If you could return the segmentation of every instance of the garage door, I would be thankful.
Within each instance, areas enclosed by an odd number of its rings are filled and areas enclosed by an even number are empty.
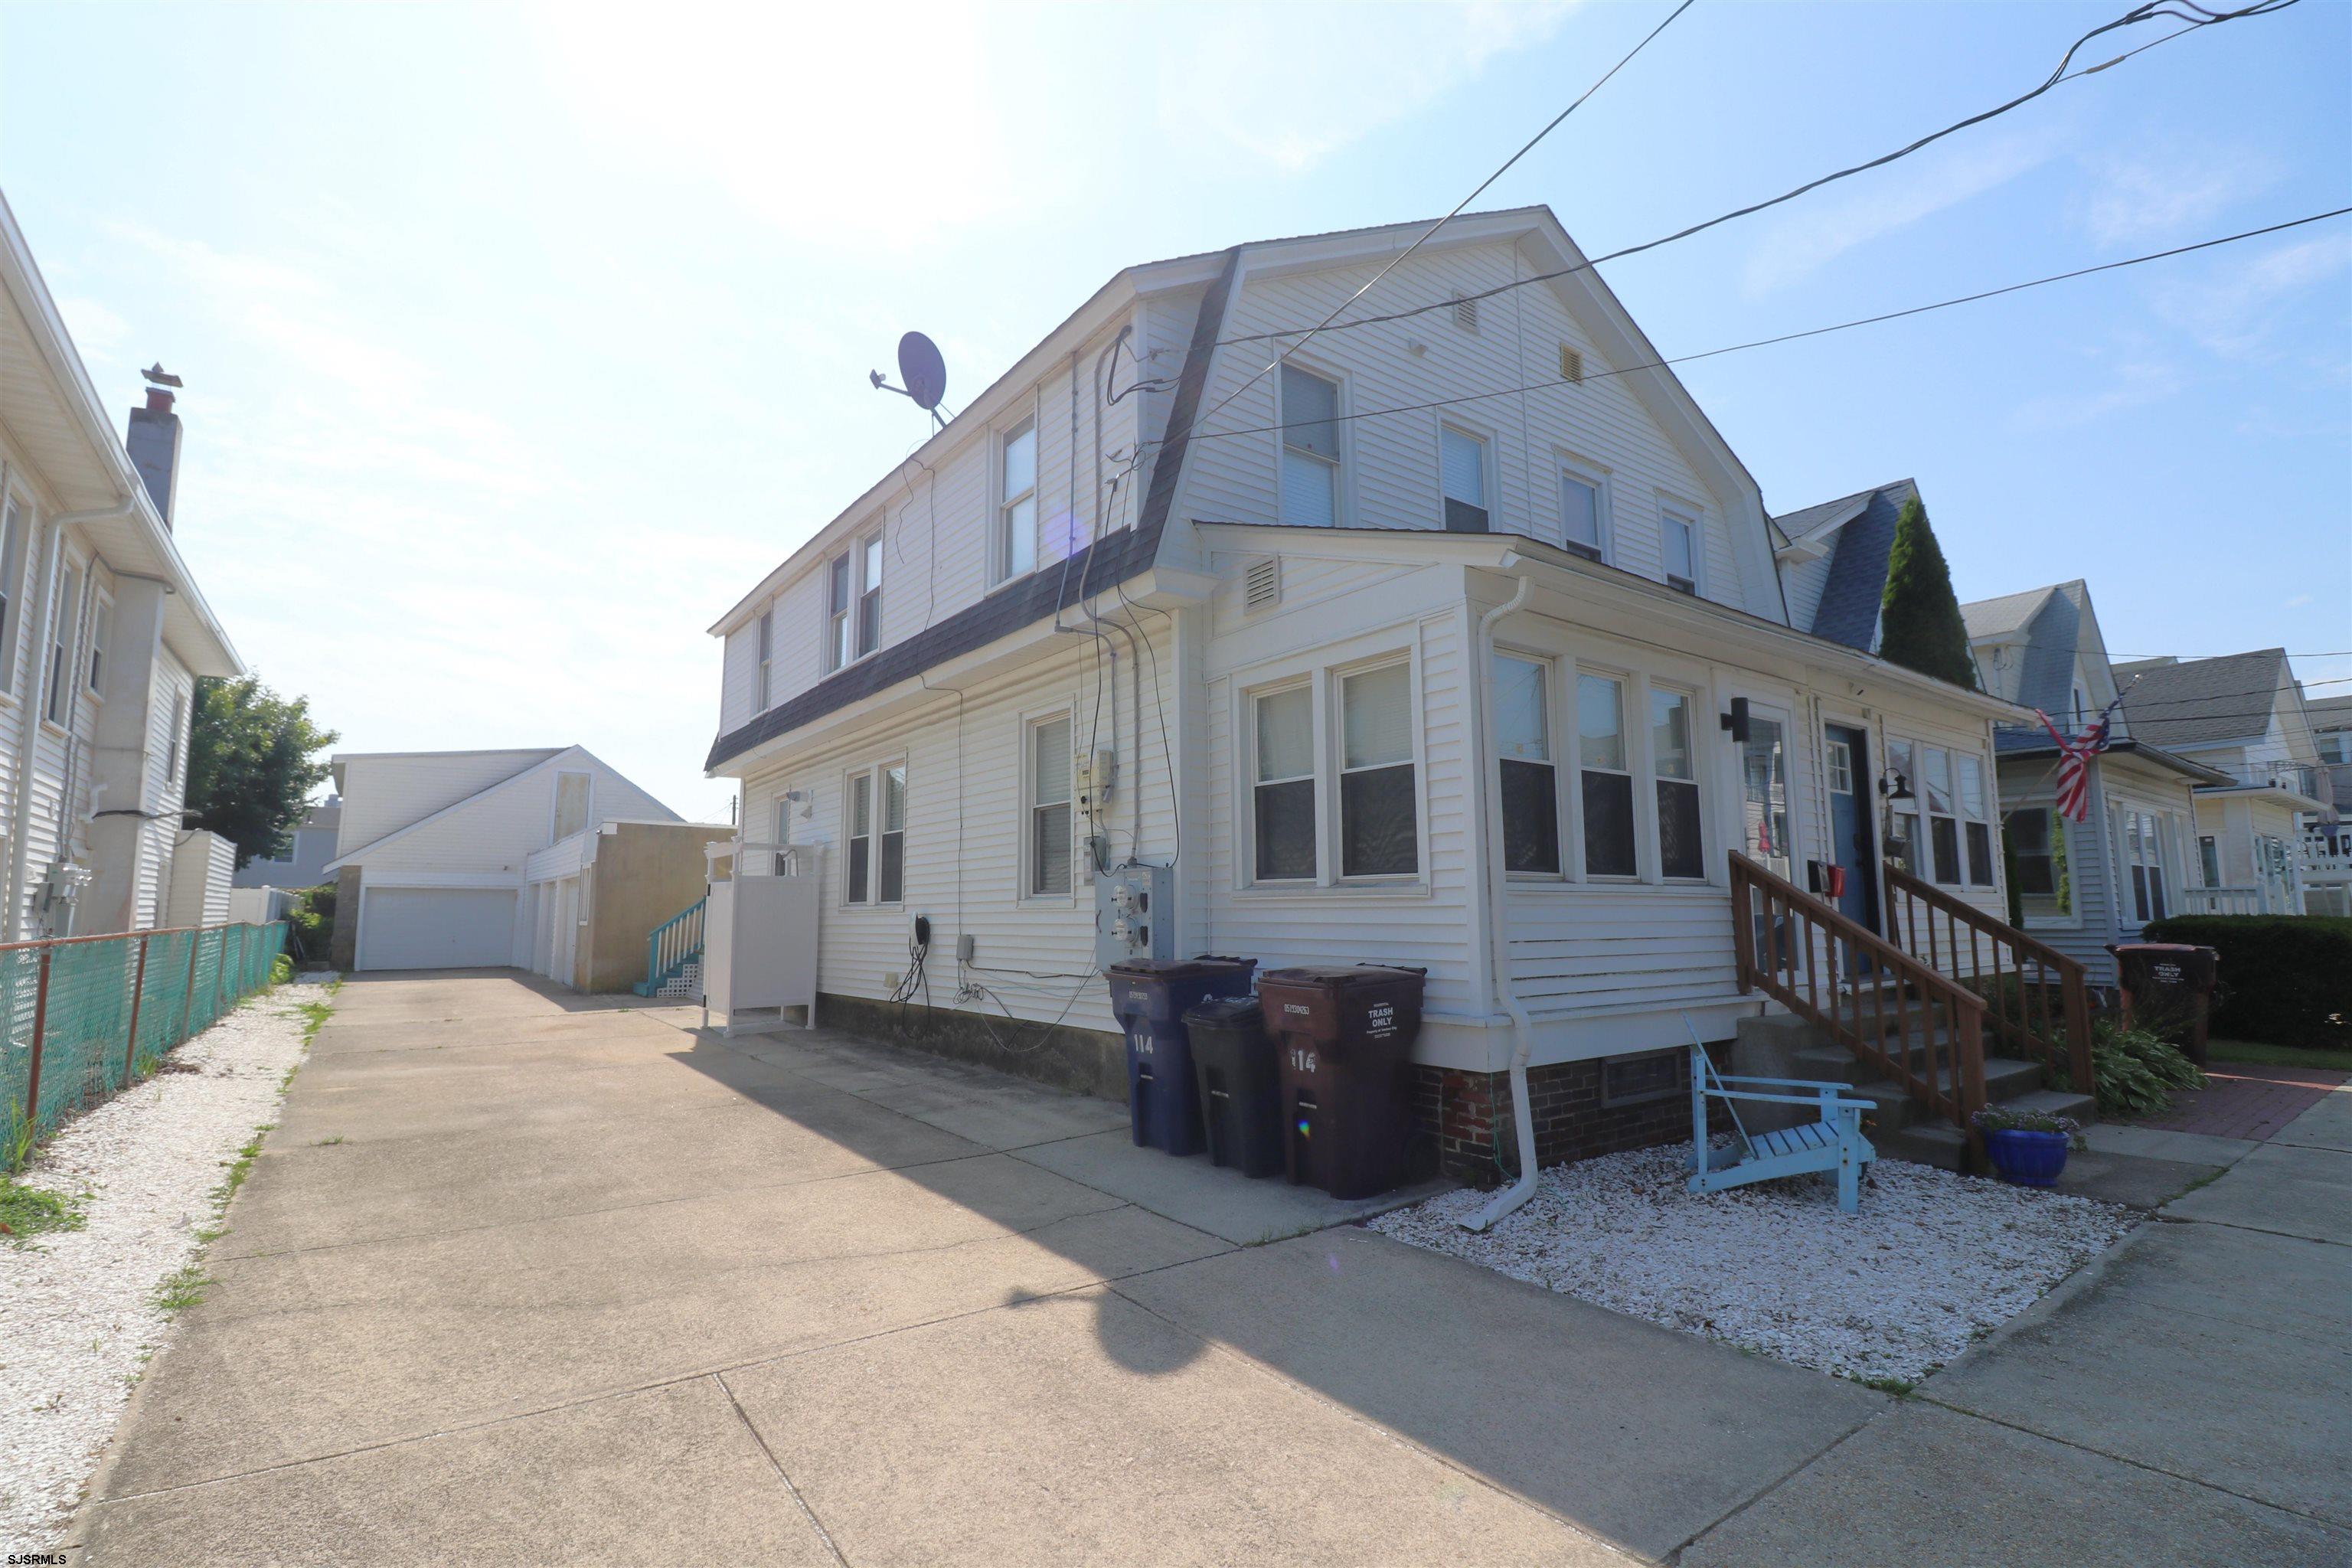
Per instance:
[[[363,895],[357,959],[362,970],[507,966],[511,964],[517,894],[513,889],[384,888],[367,889]]]

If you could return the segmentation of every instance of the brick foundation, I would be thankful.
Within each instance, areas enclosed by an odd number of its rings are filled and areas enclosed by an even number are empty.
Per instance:
[[[1528,1074],[1538,1166],[1564,1163],[1612,1152],[1687,1140],[1690,1134],[1687,1055],[1675,1073],[1673,1092],[1626,1103],[1603,1105],[1603,1059],[1590,1059],[1533,1067]],[[1439,1167],[1448,1177],[1490,1187],[1511,1178],[1517,1164],[1517,1135],[1507,1073],[1486,1073],[1422,1066],[1416,1068],[1415,1131],[1434,1142]],[[1729,1064],[1729,1041],[1708,1047],[1720,1071]]]

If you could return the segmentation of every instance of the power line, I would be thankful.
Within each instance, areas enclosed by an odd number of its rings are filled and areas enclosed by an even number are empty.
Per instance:
[[[2274,234],[2352,213],[2352,207],[2343,207],[2217,238],[2012,284],[1927,304],[1682,355],[1587,373],[1577,378],[1559,378],[1388,408],[1333,414],[1315,421],[1319,424],[1338,424],[1436,409],[1685,363],[1890,321]],[[1283,426],[1279,423],[1220,431],[1189,430],[1163,442],[1171,447],[1192,441],[1226,438],[1279,431]]]
[[[2129,663],[2155,659],[2169,658],[2180,663],[2206,662],[2212,659],[2242,657],[2249,652],[2261,652],[2269,650],[2242,650],[2238,653],[2217,655],[2182,655],[2168,653],[2147,654],[2111,654],[2107,656],[2111,663]],[[2288,658],[2319,659],[2336,658],[2352,658],[2352,650],[2342,650],[2317,652],[2286,652],[2282,649],[2282,657]]]
[[[2024,93],[1999,106],[1950,124],[1879,157],[1822,175],[1780,195],[1703,221],[1667,235],[1548,272],[1538,273],[1484,290],[1404,310],[1334,324],[1333,320],[1365,291],[1360,289],[1293,346],[1294,350],[1320,331],[1339,331],[1408,319],[1591,269],[1602,263],[1657,248],[1741,217],[1789,202],[1827,184],[1891,163],[1948,136],[2015,110],[2066,80],[2075,79],[2113,67],[2157,45],[2204,27],[2284,9],[2300,0],[2270,0],[2228,12],[2210,12],[2189,0],[2153,0],[2082,36],[2067,50],[2049,78]],[[2078,52],[2095,37],[2162,16],[2186,21],[2189,25],[2098,66],[2070,73],[2065,68]],[[1295,327],[1220,339],[1217,347],[1266,341],[1296,335]],[[2172,3],[2189,5],[2201,17],[2167,8]],[[1371,281],[1376,283],[1405,258],[1400,255]]]
[[[1424,245],[1636,57],[1654,39],[1692,5],[1695,0],[1681,0],[1681,4],[1627,53],[1451,209],[1339,305],[1317,326],[1298,334],[1298,340],[1260,368],[1192,423],[1202,424],[1276,368]],[[2268,4],[2294,4],[2296,0],[2264,0]]]

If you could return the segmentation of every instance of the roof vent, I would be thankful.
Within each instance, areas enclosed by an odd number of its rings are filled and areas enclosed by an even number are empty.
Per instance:
[[[1564,342],[1559,345],[1559,374],[1562,381],[1571,384],[1581,384],[1585,377],[1583,355],[1579,350]]]
[[[1276,604],[1280,597],[1278,556],[1264,556],[1252,559],[1245,564],[1244,606],[1246,611],[1257,611]]]
[[[1454,324],[1459,330],[1475,334],[1479,331],[1478,300],[1465,298],[1458,290],[1454,293],[1452,310]]]

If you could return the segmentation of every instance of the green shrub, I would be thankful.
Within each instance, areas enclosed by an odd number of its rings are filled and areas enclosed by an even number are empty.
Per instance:
[[[2116,1018],[2103,1016],[2093,1025],[2092,1055],[2098,1110],[2103,1117],[2146,1117],[2168,1109],[2173,1090],[2205,1087],[2205,1075],[2176,1046],[2147,1029],[2125,1027]]]
[[[331,882],[299,890],[297,903],[289,914],[289,938],[294,950],[304,962],[326,963],[330,957],[336,910],[336,885]]]
[[[2210,1029],[2217,1036],[2263,1043],[2324,1048],[2352,1047],[2352,919],[2337,917],[2183,915],[2154,922],[2146,928],[2143,940],[2208,946],[2218,950],[2220,990]]]

